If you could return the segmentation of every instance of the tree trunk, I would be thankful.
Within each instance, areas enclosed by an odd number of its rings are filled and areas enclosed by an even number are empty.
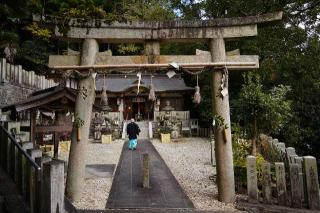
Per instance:
[[[253,121],[252,136],[252,153],[250,153],[254,156],[258,155],[257,154],[257,120],[255,116]]]
[[[88,142],[90,124],[91,120],[92,106],[94,102],[95,98],[95,78],[96,74],[92,74],[87,77],[79,79],[78,82],[78,94],[75,105],[75,119],[83,121],[83,125],[78,128],[73,126],[72,135],[72,139],[69,157],[66,190],[66,196],[72,201],[80,200],[82,191],[84,184],[86,151]],[[86,39],[83,44],[82,48],[81,59],[81,65],[94,65],[95,63],[96,55],[99,50],[97,41],[93,39]],[[78,133],[78,129],[80,133],[80,139]]]
[[[213,72],[213,77],[212,81],[213,83],[212,88],[213,110],[213,114],[220,116],[224,119],[225,124],[228,126],[225,137],[224,136],[224,127],[216,127],[215,134],[215,152],[217,171],[218,198],[221,202],[229,203],[234,202],[235,196],[234,174],[232,145],[231,130],[230,118],[229,97],[228,95],[222,98],[221,95],[221,80],[223,76],[223,70],[219,71]],[[212,56],[212,62],[223,62],[226,60],[225,45],[223,38],[218,38],[216,39],[212,39],[210,45],[210,49]]]

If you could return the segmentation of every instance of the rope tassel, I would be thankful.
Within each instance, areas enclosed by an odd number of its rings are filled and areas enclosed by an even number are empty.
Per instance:
[[[198,74],[197,76],[197,86],[195,88],[195,93],[193,98],[193,102],[196,104],[200,104],[201,100],[200,88],[198,84]]]

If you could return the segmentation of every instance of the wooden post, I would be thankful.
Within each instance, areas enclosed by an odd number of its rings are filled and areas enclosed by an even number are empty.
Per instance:
[[[36,185],[38,181],[37,172],[33,166],[30,163],[28,164],[29,168],[29,198],[30,212],[32,213],[36,213],[37,209],[36,206],[37,206],[36,204],[38,200],[35,198],[37,198],[36,193]],[[39,149],[30,149],[29,148],[28,153],[33,160],[36,160],[34,159],[42,156],[42,151]]]
[[[90,74],[88,77],[78,80],[79,90],[75,105],[75,111],[76,119],[81,122],[81,126],[77,127],[74,126],[72,133],[72,140],[69,157],[68,171],[66,189],[66,194],[68,198],[72,201],[79,200],[81,196],[82,190],[84,185],[85,167],[85,163],[86,149],[88,141],[90,124],[91,120],[92,106],[94,102],[95,98],[95,74]],[[98,53],[99,49],[97,41],[94,39],[86,39],[83,44],[81,58],[81,65],[95,65],[96,54]],[[78,142],[77,136],[77,132],[79,128],[81,134],[81,138]]]
[[[246,160],[247,172],[247,184],[248,200],[249,202],[256,203],[258,200],[258,195],[257,178],[257,174],[256,161],[256,157],[254,156],[247,156]]]
[[[287,205],[287,197],[286,182],[285,171],[285,167],[283,162],[276,162],[275,165],[276,177],[277,195],[279,205]]]
[[[20,155],[21,159],[21,189],[22,193],[25,198],[27,197],[28,179],[27,165],[27,161],[25,156]],[[25,152],[26,151],[33,148],[33,144],[31,143],[24,143],[22,144],[22,148]]]
[[[35,135],[36,119],[36,109],[31,109],[30,112],[30,143],[31,141],[34,145],[35,143]]]
[[[43,207],[42,211],[40,212],[45,213],[50,213],[65,212],[64,203],[64,162],[59,160],[53,160],[50,162],[44,163],[43,166],[43,180],[41,186],[42,192],[41,207]]]
[[[144,153],[143,156],[143,188],[150,188],[149,181],[149,155],[146,153]]]
[[[230,115],[229,100],[229,95],[221,96],[221,83],[223,76],[223,70],[212,73],[213,77],[212,80],[212,84],[213,114],[220,117],[224,119],[224,124],[229,128],[225,129],[222,127],[216,127],[215,132],[215,149],[217,169],[217,175],[218,197],[219,201],[227,203],[234,202],[235,198],[235,187],[234,178],[233,157],[232,147],[231,130]],[[223,38],[218,38],[210,40],[210,50],[212,57],[212,62],[222,62],[226,61],[225,43]]]

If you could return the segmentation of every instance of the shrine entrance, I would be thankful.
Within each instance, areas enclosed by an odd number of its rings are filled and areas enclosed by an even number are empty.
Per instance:
[[[86,152],[86,145],[88,141],[89,120],[92,110],[96,74],[109,74],[117,72],[127,75],[136,72],[135,78],[139,77],[137,85],[142,85],[142,71],[148,72],[151,79],[150,74],[166,70],[170,79],[173,70],[196,75],[200,74],[204,71],[212,71],[211,87],[212,99],[212,112],[215,117],[223,121],[220,125],[216,122],[214,134],[217,172],[218,200],[227,203],[232,203],[235,199],[235,191],[233,159],[228,84],[228,71],[243,70],[255,70],[259,68],[259,56],[253,55],[243,55],[239,53],[227,54],[225,46],[225,41],[236,38],[256,36],[258,32],[257,28],[258,24],[282,19],[282,12],[256,16],[207,20],[183,21],[160,21],[148,22],[108,23],[91,21],[86,23],[85,28],[83,23],[73,19],[66,37],[70,40],[74,39],[83,41],[83,47],[79,56],[50,56],[49,65],[51,70],[47,77],[58,78],[78,78],[79,91],[75,106],[75,113],[84,124],[73,129],[74,136],[78,130],[84,133],[79,141],[73,136],[69,159],[66,192],[67,197],[72,200],[80,200],[83,186],[85,163],[81,158]],[[160,55],[160,44],[167,42],[187,42],[200,40],[208,42],[209,50],[195,55]],[[128,56],[114,56],[99,52],[99,43],[144,43],[144,55]],[[131,102],[131,107],[130,102],[118,111],[127,110],[126,116],[141,112],[141,103],[147,103],[142,101]],[[174,87],[180,84],[160,81],[159,84],[153,81],[155,92],[163,92],[160,88]],[[156,106],[161,108],[162,101],[158,102],[157,94],[153,100]],[[56,35],[65,39],[65,35],[56,30]],[[200,96],[200,88],[196,87],[195,96]],[[115,81],[106,82],[108,92],[108,86],[115,84]],[[177,90],[176,89],[166,90],[166,94]],[[129,83],[132,88],[135,84],[136,80]],[[123,79],[124,85],[129,79]],[[168,108],[172,109],[169,103]],[[118,89],[117,84],[114,89]]]

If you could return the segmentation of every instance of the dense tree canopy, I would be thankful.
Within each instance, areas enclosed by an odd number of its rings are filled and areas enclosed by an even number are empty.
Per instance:
[[[284,103],[290,103],[290,114],[276,126],[269,122],[276,118],[276,114],[266,118],[262,129],[266,132],[281,139],[288,144],[300,148],[300,152],[316,155],[320,159],[320,116],[320,53],[319,33],[320,29],[320,1],[316,0],[210,0],[205,1],[193,0],[132,0],[122,1],[112,0],[108,1],[98,0],[4,0],[0,7],[0,41],[1,55],[4,56],[4,48],[9,47],[14,55],[15,62],[40,72],[44,69],[50,54],[55,53],[64,45],[56,41],[52,34],[52,29],[41,21],[50,17],[57,17],[64,21],[72,17],[89,18],[104,18],[110,20],[157,20],[180,19],[200,19],[256,15],[280,10],[284,11],[283,21],[259,26],[259,36],[251,38],[227,41],[227,50],[240,49],[242,54],[256,54],[260,56],[260,69],[253,74],[259,79],[259,95],[271,98],[265,107],[277,107],[273,99],[272,89],[280,85],[285,85],[281,88],[290,88],[287,94],[283,95]],[[238,109],[244,109],[243,100],[255,100],[253,94],[250,94],[250,81],[246,80],[239,74],[230,75],[231,80],[230,91],[232,103],[232,121],[237,122],[240,126],[245,127],[245,114],[241,114]],[[198,106],[194,107],[193,112],[198,114],[203,121],[212,119],[211,109],[210,72],[199,75],[203,102]],[[164,46],[160,49],[163,54],[195,54],[195,48],[207,49],[206,43],[198,43],[186,45],[172,43]],[[116,48],[118,54],[129,53],[139,53],[143,48],[123,44]],[[191,86],[195,86],[195,77],[185,76],[187,83]],[[263,122],[264,114],[262,114],[259,122]],[[40,22],[33,22],[34,17]]]

